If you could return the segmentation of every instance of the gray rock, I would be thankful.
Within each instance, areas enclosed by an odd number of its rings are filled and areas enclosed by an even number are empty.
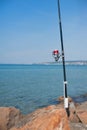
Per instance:
[[[70,123],[70,130],[87,130],[87,125],[85,125],[81,123]]]

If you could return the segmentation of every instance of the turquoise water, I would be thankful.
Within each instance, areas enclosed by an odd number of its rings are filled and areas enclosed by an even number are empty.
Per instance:
[[[22,112],[26,114],[31,112],[38,108],[49,105],[49,104],[53,104],[57,103],[56,99],[61,95],[63,95],[63,77],[62,66],[60,65],[0,65],[0,106],[14,106],[17,108],[21,109]],[[87,66],[85,65],[67,65],[66,67],[68,86],[68,95],[74,97],[87,93]]]

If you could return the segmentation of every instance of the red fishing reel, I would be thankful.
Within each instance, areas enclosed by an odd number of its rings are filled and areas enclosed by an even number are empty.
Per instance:
[[[59,60],[60,56],[60,54],[58,50],[54,50],[52,53],[53,56],[56,62]]]

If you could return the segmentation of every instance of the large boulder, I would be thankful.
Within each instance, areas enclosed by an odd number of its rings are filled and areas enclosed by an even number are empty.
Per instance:
[[[81,123],[70,123],[70,130],[87,130],[87,125],[85,125]]]
[[[41,109],[36,110],[36,111],[31,114],[28,115],[21,121],[16,126],[9,130],[70,130],[67,117],[66,112],[63,108],[57,108],[59,107],[52,105],[54,106],[51,106]]]
[[[49,106],[41,109],[39,109],[32,113],[24,116],[21,114],[19,110],[13,107],[1,107],[0,110],[0,130],[78,130],[82,129],[86,130],[87,128],[87,102],[81,103],[82,104],[77,104],[71,101],[69,105],[70,115],[68,119],[65,109],[63,108],[63,104]],[[69,127],[70,125],[70,129]]]
[[[76,111],[77,105],[76,106],[74,102],[70,102],[69,105],[70,116],[69,117],[70,122],[75,123],[79,123],[80,121],[77,115]]]
[[[21,111],[13,107],[0,107],[0,130],[8,130],[12,127],[17,124],[19,120],[23,117],[20,112]]]
[[[77,107],[76,111],[78,116],[80,120],[83,124],[87,125],[87,102],[85,102],[83,103]]]

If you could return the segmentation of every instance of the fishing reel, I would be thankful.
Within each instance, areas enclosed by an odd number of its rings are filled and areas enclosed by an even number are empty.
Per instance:
[[[58,61],[61,55],[60,54],[58,50],[54,50],[52,53],[52,55],[57,63],[57,61]]]

